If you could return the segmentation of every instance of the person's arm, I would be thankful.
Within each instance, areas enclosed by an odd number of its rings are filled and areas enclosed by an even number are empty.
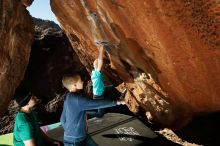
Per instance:
[[[21,124],[18,125],[19,131],[19,136],[23,142],[25,146],[35,146],[37,145],[35,140],[34,138],[34,134],[35,130],[32,125],[32,124],[29,123],[26,119],[27,118],[22,117],[24,118],[19,119],[22,121]]]
[[[111,107],[122,104],[126,104],[122,101],[106,100],[104,99],[94,100],[84,97],[80,97],[79,95],[78,99],[78,103],[80,107],[84,110],[89,110],[103,108]]]
[[[27,146],[36,146],[35,140],[34,139],[31,139],[23,141],[24,145]]]
[[[98,63],[97,71],[101,71],[101,70],[103,63],[103,46],[101,46],[103,45],[99,46],[99,50]]]

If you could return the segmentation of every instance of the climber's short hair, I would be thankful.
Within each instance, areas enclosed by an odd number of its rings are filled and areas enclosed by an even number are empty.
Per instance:
[[[78,82],[79,80],[80,78],[81,80],[81,76],[78,74],[67,74],[69,75],[64,75],[62,79],[62,82],[63,86],[69,90],[70,90],[70,86],[73,84]]]

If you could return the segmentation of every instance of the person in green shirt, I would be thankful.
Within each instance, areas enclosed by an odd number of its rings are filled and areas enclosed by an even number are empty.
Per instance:
[[[14,96],[15,100],[19,106],[19,110],[20,109],[17,114],[15,120],[13,134],[13,140],[14,146],[44,146],[49,144],[50,145],[56,145],[60,146],[60,143],[51,139],[41,130],[37,120],[36,114],[33,110],[34,106],[36,105],[38,101],[37,97],[32,94],[31,92],[27,91],[23,90],[25,91],[21,91]]]

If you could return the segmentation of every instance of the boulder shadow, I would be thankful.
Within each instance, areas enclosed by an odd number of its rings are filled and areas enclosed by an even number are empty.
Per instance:
[[[216,113],[215,113],[203,116],[197,117],[190,123],[185,127],[179,131],[177,132],[175,132],[178,136],[185,140],[189,142],[195,143],[200,145],[211,146],[215,146],[220,145],[220,133],[219,135],[220,127],[220,112]]]

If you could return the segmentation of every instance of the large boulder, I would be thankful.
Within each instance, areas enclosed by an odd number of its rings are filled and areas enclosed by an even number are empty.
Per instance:
[[[111,49],[108,50],[111,67],[118,74],[105,70],[108,77],[115,80],[119,83],[124,82],[123,86],[127,86],[129,90],[128,96],[126,97],[129,108],[134,112],[154,121],[164,126],[178,128],[184,125],[195,115],[213,112],[220,110],[220,75],[219,77],[220,65],[219,35],[220,31],[219,16],[220,5],[217,1],[199,0],[175,0],[171,1],[139,0],[79,0],[75,1],[67,0],[51,0],[52,11],[54,12],[80,59],[86,67],[88,71],[92,71],[92,63],[99,53],[94,41],[108,41],[111,45]]]
[[[25,0],[27,1],[13,0],[2,0],[0,3],[0,51],[1,49],[0,56],[0,90],[1,88],[0,95],[0,118],[7,109],[9,103],[14,93],[16,88],[20,83],[23,78],[29,59],[31,48],[31,43],[32,45],[34,31],[33,22],[29,13],[26,9],[26,6],[30,5],[32,1]]]

